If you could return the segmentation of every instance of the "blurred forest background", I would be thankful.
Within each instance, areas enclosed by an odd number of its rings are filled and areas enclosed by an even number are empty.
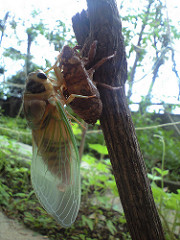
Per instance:
[[[0,12],[0,142],[0,193],[0,201],[2,210],[9,216],[24,222],[27,226],[40,232],[53,239],[64,236],[64,239],[130,239],[122,209],[119,203],[117,190],[103,136],[98,122],[95,126],[87,126],[87,131],[83,132],[82,128],[75,123],[73,129],[82,152],[82,205],[77,221],[70,230],[62,230],[39,206],[30,185],[29,168],[31,157],[31,133],[27,126],[22,109],[22,97],[28,73],[40,69],[46,69],[52,66],[58,53],[65,44],[76,46],[76,41],[70,24],[60,18],[50,22],[43,14],[42,9],[33,9],[28,21],[16,15],[12,11]],[[128,64],[128,77],[126,85],[127,97],[146,165],[154,196],[165,230],[167,239],[179,239],[180,231],[180,125],[180,62],[178,44],[180,37],[180,19],[178,15],[171,17],[165,0],[142,0],[140,5],[128,4],[124,1],[118,1],[118,7],[121,17]],[[174,4],[173,8],[176,13],[178,8]],[[76,230],[81,238],[76,238]],[[69,113],[73,114],[71,108]]]

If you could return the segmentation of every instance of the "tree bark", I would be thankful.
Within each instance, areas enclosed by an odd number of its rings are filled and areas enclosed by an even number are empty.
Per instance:
[[[88,10],[74,16],[72,20],[74,31],[79,45],[85,45],[83,54],[87,56],[88,50],[90,45],[94,40],[98,41],[97,53],[95,58],[95,62],[103,58],[112,54],[116,51],[115,57],[104,64],[94,73],[94,82],[101,82],[113,86],[123,86],[118,90],[114,90],[99,86],[99,90],[103,106],[103,111],[100,120],[108,150],[114,174],[120,197],[122,203],[132,239],[137,240],[163,240],[164,238],[162,227],[154,202],[143,159],[137,139],[130,112],[128,107],[124,89],[124,85],[127,77],[127,65],[123,38],[121,30],[121,24],[115,0],[87,0]]]

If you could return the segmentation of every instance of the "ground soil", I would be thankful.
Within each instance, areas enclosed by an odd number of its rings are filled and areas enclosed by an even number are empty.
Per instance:
[[[22,224],[14,220],[7,218],[1,211],[0,214],[0,240],[48,240],[47,236],[43,236],[33,231],[28,229]]]

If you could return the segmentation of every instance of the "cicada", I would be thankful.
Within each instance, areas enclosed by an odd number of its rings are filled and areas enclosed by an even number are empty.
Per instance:
[[[43,71],[38,70],[29,74],[27,79],[25,92],[24,93],[24,113],[29,125],[32,130],[33,146],[33,157],[31,167],[31,178],[33,187],[40,202],[47,212],[54,217],[61,226],[68,227],[75,221],[78,213],[80,202],[80,162],[76,143],[68,117],[65,110],[63,97],[55,89],[52,82]]]
[[[93,81],[93,75],[96,69],[109,59],[115,56],[113,55],[109,56],[102,59],[99,62],[87,69],[89,65],[90,66],[94,59],[96,52],[97,45],[97,41],[94,41],[91,46],[87,57],[82,57],[81,54],[76,50],[80,47],[77,46],[73,48],[69,47],[68,45],[64,46],[59,56],[55,65],[50,69],[54,68],[55,74],[58,80],[59,87],[60,87],[63,93],[67,103],[69,103],[74,112],[87,123],[92,124],[96,123],[97,119],[99,119],[102,111],[102,103],[100,97],[100,95],[95,83]]]

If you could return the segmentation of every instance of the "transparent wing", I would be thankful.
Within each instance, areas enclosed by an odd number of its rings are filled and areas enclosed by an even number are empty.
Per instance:
[[[54,217],[61,226],[68,227],[75,221],[79,210],[80,200],[80,164],[78,151],[73,133],[71,127],[61,104],[58,102],[54,113],[46,117],[44,128],[37,130],[33,130],[33,158],[31,168],[31,177],[33,186],[36,194],[39,200],[48,213]]]

